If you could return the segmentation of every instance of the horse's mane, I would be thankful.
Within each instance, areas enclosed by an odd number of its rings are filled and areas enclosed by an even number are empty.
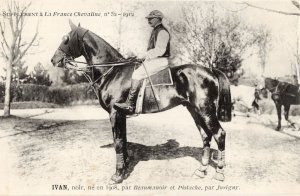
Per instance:
[[[280,82],[277,78],[273,79],[274,78],[265,78],[265,82],[270,81],[268,82],[275,83],[276,83],[276,85]]]
[[[102,38],[93,32],[89,30],[88,31],[87,33],[88,33],[97,41],[95,42],[100,42],[100,44],[102,44],[112,56],[118,59],[124,59],[124,58],[118,51]],[[86,29],[79,27],[78,27],[76,31],[80,32],[84,32],[84,33],[88,30]]]

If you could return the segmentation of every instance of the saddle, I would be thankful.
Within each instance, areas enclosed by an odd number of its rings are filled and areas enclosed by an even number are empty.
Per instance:
[[[136,108],[135,113],[138,114],[144,113],[159,112],[162,107],[162,105],[160,97],[162,96],[163,90],[167,86],[173,86],[173,81],[170,68],[167,68],[162,70],[157,73],[150,76],[150,81],[148,77],[142,81],[142,85],[140,89],[136,103]]]

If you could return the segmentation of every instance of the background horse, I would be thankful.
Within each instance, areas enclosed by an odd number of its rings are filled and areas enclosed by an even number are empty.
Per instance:
[[[257,88],[249,86],[243,85],[231,85],[230,88],[231,92],[231,96],[233,107],[235,104],[239,104],[245,107],[246,108],[247,116],[249,116],[249,114],[248,114],[252,108],[259,114],[260,114],[260,108],[259,110],[258,100],[260,100],[259,94],[256,89]]]
[[[115,102],[125,101],[128,95],[132,74],[137,63],[134,61],[126,61],[121,54],[100,37],[88,30],[75,26],[70,20],[71,31],[64,38],[58,49],[51,60],[54,66],[62,67],[69,63],[75,63],[73,59],[83,55],[86,60],[91,74],[92,83],[97,85],[97,91],[100,104],[109,114],[112,127],[113,138],[116,155],[116,171],[111,180],[115,183],[119,183],[129,176],[128,169],[130,165],[130,158],[127,151],[126,120],[126,115],[123,113],[114,109],[113,106]],[[205,176],[209,161],[210,153],[210,143],[213,136],[218,146],[218,160],[215,177],[218,180],[224,180],[225,152],[225,141],[226,133],[219,123],[221,116],[224,121],[231,120],[230,86],[228,80],[224,74],[217,70],[211,71],[210,69],[194,65],[188,64],[171,68],[171,73],[174,84],[173,86],[167,86],[162,90],[160,99],[163,100],[163,106],[160,111],[166,110],[172,108],[181,104],[185,105],[193,118],[201,134],[203,142],[203,153],[200,168],[194,173],[201,177]]]
[[[284,114],[286,121],[288,121],[290,105],[299,105],[300,103],[300,86],[298,85],[294,85],[286,82],[282,82],[274,79],[269,78],[265,78],[265,87],[261,90],[265,95],[266,93],[262,91],[269,90],[272,95],[271,97],[275,104],[277,112],[278,118],[278,124],[276,130],[280,130],[281,128],[281,110],[282,104],[284,107]]]

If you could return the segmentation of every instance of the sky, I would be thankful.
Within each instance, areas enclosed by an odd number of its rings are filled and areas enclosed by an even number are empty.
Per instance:
[[[31,68],[39,62],[50,67],[51,65],[50,60],[61,41],[63,36],[70,31],[68,20],[70,19],[76,24],[80,23],[82,27],[86,28],[95,33],[104,39],[114,47],[119,48],[123,55],[142,55],[146,50],[147,44],[151,29],[145,20],[145,16],[154,9],[158,9],[164,13],[164,15],[173,20],[181,19],[180,10],[185,1],[143,1],[75,0],[32,0],[32,4],[28,12],[35,12],[42,13],[42,16],[35,16],[27,17],[26,25],[24,31],[24,39],[30,40],[35,31],[37,23],[40,41],[38,46],[31,49],[25,59],[27,65]],[[278,14],[264,11],[249,7],[245,9],[245,5],[240,4],[241,1],[216,1],[218,9],[222,9],[227,12],[238,12],[245,23],[254,26],[263,25],[271,31],[272,37],[272,46],[267,61],[265,76],[281,76],[291,73],[291,63],[295,60],[294,55],[297,47],[298,17]],[[258,6],[290,12],[298,12],[297,8],[292,5],[289,1],[247,1],[252,4]],[[258,59],[253,57],[243,60],[243,68],[247,71],[259,74],[260,72]],[[74,16],[75,11],[83,13],[92,12],[101,13],[102,17],[96,16]],[[3,13],[7,11],[6,4],[6,0],[0,0],[0,9],[1,13],[0,17],[1,21],[4,17]],[[114,16],[114,13],[121,14],[125,13],[126,17]],[[70,12],[73,16],[62,16],[59,14],[69,14]],[[5,64],[0,60],[0,67]],[[201,2],[198,1],[197,5],[201,6]],[[23,4],[25,1],[18,0]],[[103,15],[108,12],[108,16]],[[48,16],[44,13],[47,12]]]

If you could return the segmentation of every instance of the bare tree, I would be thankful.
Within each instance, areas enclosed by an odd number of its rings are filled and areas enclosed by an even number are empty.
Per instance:
[[[25,13],[28,9],[32,3],[25,5],[20,5],[19,2],[14,1],[12,2],[8,2],[7,5],[8,13],[13,13],[5,17],[0,21],[1,39],[1,45],[2,49],[1,56],[5,59],[6,65],[6,73],[5,90],[4,113],[4,117],[10,116],[10,96],[12,76],[13,67],[18,65],[22,60],[27,53],[29,49],[33,45],[37,38],[38,32],[38,28],[36,28],[35,34],[29,42],[23,40],[22,36],[25,24]]]
[[[129,16],[130,17],[129,15],[134,13],[134,11],[143,7],[145,3],[137,1],[133,1],[129,3],[127,2],[121,2],[120,4],[120,8],[118,18],[118,24],[117,22],[116,27],[118,34],[117,47],[116,47],[119,52],[121,52],[123,47],[122,42],[124,38],[123,36],[124,32],[129,31],[127,30],[132,29],[126,25],[123,25],[123,22],[124,18]]]
[[[261,75],[263,76],[265,72],[266,62],[268,56],[268,52],[271,48],[271,32],[263,26],[260,26],[258,30],[258,34],[257,35],[258,39],[257,43],[258,51],[258,56],[260,60],[261,71]]]
[[[299,43],[300,45],[299,40],[299,38],[297,38],[297,47],[295,52],[295,48],[293,51],[292,49],[292,54],[294,51],[294,59],[292,63],[291,62],[293,72],[295,73],[296,78],[294,78],[295,82],[293,83],[298,84],[299,84],[300,80],[300,58]]]
[[[245,8],[250,7],[262,10],[269,12],[273,12],[274,13],[286,15],[293,16],[300,16],[300,12],[289,12],[278,10],[271,9],[254,5],[247,2],[243,2],[239,4],[247,5],[245,6],[247,7]],[[299,72],[300,68],[299,59],[300,59],[299,50],[300,47],[299,38],[297,38],[297,50],[295,55],[297,60],[296,61],[295,67],[296,69],[297,81],[299,85],[300,78],[300,74]],[[299,1],[295,0],[291,0],[290,3],[300,11],[300,6]],[[298,24],[299,26],[300,22],[298,19]]]
[[[234,74],[241,66],[242,59],[258,53],[255,50],[258,43],[264,36],[258,28],[254,28],[246,25],[236,13],[230,13],[226,12],[216,4],[213,1],[199,6],[195,5],[197,4],[182,6],[182,20],[174,22],[171,21],[169,25],[170,26],[176,47],[173,47],[173,54],[189,60],[190,62],[208,67],[216,66],[224,69],[223,71],[230,77],[235,78]]]

